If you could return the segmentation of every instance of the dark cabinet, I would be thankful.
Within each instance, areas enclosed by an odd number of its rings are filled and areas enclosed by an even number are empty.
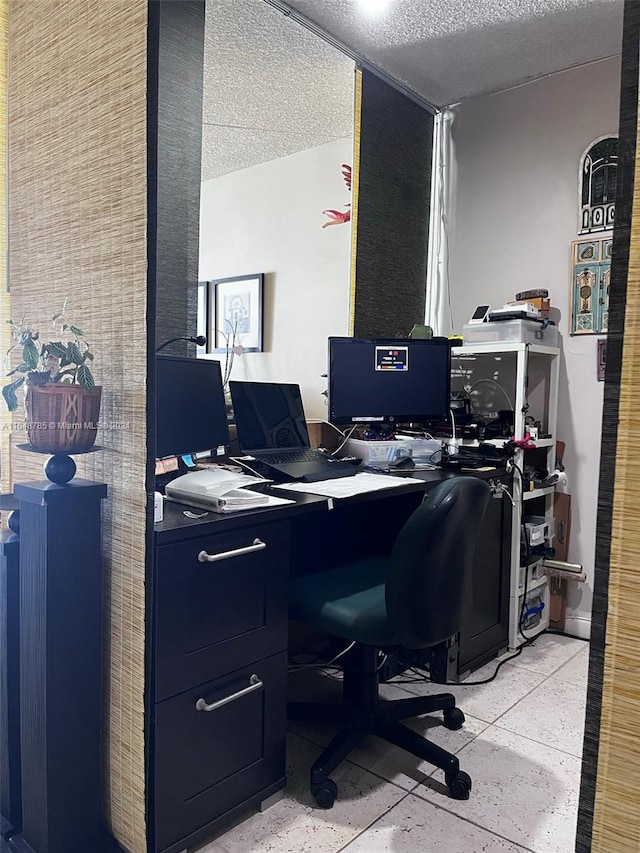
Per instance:
[[[263,791],[274,785],[284,786],[285,773],[286,683],[286,652],[256,662],[156,705],[154,715],[156,778],[155,790],[156,850],[164,850],[199,829],[203,829],[247,799],[248,794]]]
[[[289,554],[289,527],[287,521],[270,524],[256,524],[230,533],[193,539],[158,548],[157,563],[155,620],[155,700],[159,701],[197,684],[203,683],[252,661],[267,657],[287,647],[287,593]]]
[[[473,670],[495,657],[498,652],[506,648],[508,644],[509,614],[509,586],[511,559],[511,541],[512,507],[508,497],[504,496],[490,499],[477,543],[472,575],[471,606],[460,633],[459,644],[458,675]],[[501,479],[511,490],[511,480],[503,475]]]
[[[153,635],[151,679],[154,701],[151,707],[151,787],[150,792],[152,849],[160,853],[173,853],[200,842],[216,828],[217,823],[269,797],[285,784],[286,673],[287,619],[290,537],[288,520],[260,523],[249,515],[244,526],[206,525],[201,529],[214,531],[200,536],[196,530],[180,541],[157,546],[154,584]]]

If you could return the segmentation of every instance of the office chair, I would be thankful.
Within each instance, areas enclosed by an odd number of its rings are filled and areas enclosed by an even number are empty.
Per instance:
[[[338,789],[330,775],[367,734],[377,735],[443,770],[450,797],[467,800],[472,784],[469,775],[460,770],[458,758],[398,722],[405,719],[442,710],[446,728],[458,730],[466,720],[451,693],[381,702],[378,693],[378,651],[403,649],[418,650],[431,648],[458,633],[463,623],[471,580],[470,575],[478,533],[491,492],[486,481],[470,477],[455,477],[436,486],[404,524],[388,557],[373,557],[293,580],[290,589],[290,617],[356,644],[343,661],[343,702],[323,703],[289,703],[290,718],[344,723],[343,727],[310,769],[310,789],[320,808],[332,808]]]

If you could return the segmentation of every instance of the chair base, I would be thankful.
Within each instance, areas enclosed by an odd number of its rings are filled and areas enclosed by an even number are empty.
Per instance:
[[[288,703],[288,714],[291,719],[340,723],[344,726],[310,768],[310,790],[321,808],[332,808],[337,794],[337,786],[329,776],[336,768],[367,735],[374,735],[387,741],[443,770],[450,798],[467,800],[472,786],[470,777],[460,769],[457,757],[401,724],[400,720],[440,711],[444,712],[444,726],[454,730],[461,728],[465,719],[461,710],[457,708],[453,694],[443,694],[390,701],[381,701],[378,696],[377,649],[365,646],[357,646],[351,660],[345,664],[343,689],[345,700],[341,703]]]

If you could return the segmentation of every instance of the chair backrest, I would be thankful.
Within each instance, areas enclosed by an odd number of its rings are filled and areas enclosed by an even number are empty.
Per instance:
[[[395,542],[391,556],[391,568],[386,583],[386,608],[392,627],[403,639],[402,644],[410,648],[428,648],[458,633],[463,623],[465,599],[470,592],[471,572],[479,530],[488,504],[490,489],[486,481],[473,477],[456,477],[441,483],[426,495],[424,501],[403,526]]]

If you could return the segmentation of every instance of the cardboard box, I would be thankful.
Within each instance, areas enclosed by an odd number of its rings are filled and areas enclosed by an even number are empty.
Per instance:
[[[541,298],[530,298],[525,301],[537,308],[540,312],[540,317],[543,319],[548,319],[551,305],[550,304],[550,298]]]
[[[549,577],[549,591],[550,595],[549,604],[549,621],[550,627],[559,630],[563,630],[565,626],[566,604],[566,591],[567,583],[565,579],[554,577]]]
[[[555,535],[552,541],[552,546],[555,550],[555,559],[563,561],[568,561],[571,521],[571,496],[567,494],[556,493],[554,497],[554,507]]]
[[[343,439],[341,437],[339,432],[329,424],[324,422],[311,421],[307,421],[310,443],[311,448],[324,447],[330,452],[334,452]]]

